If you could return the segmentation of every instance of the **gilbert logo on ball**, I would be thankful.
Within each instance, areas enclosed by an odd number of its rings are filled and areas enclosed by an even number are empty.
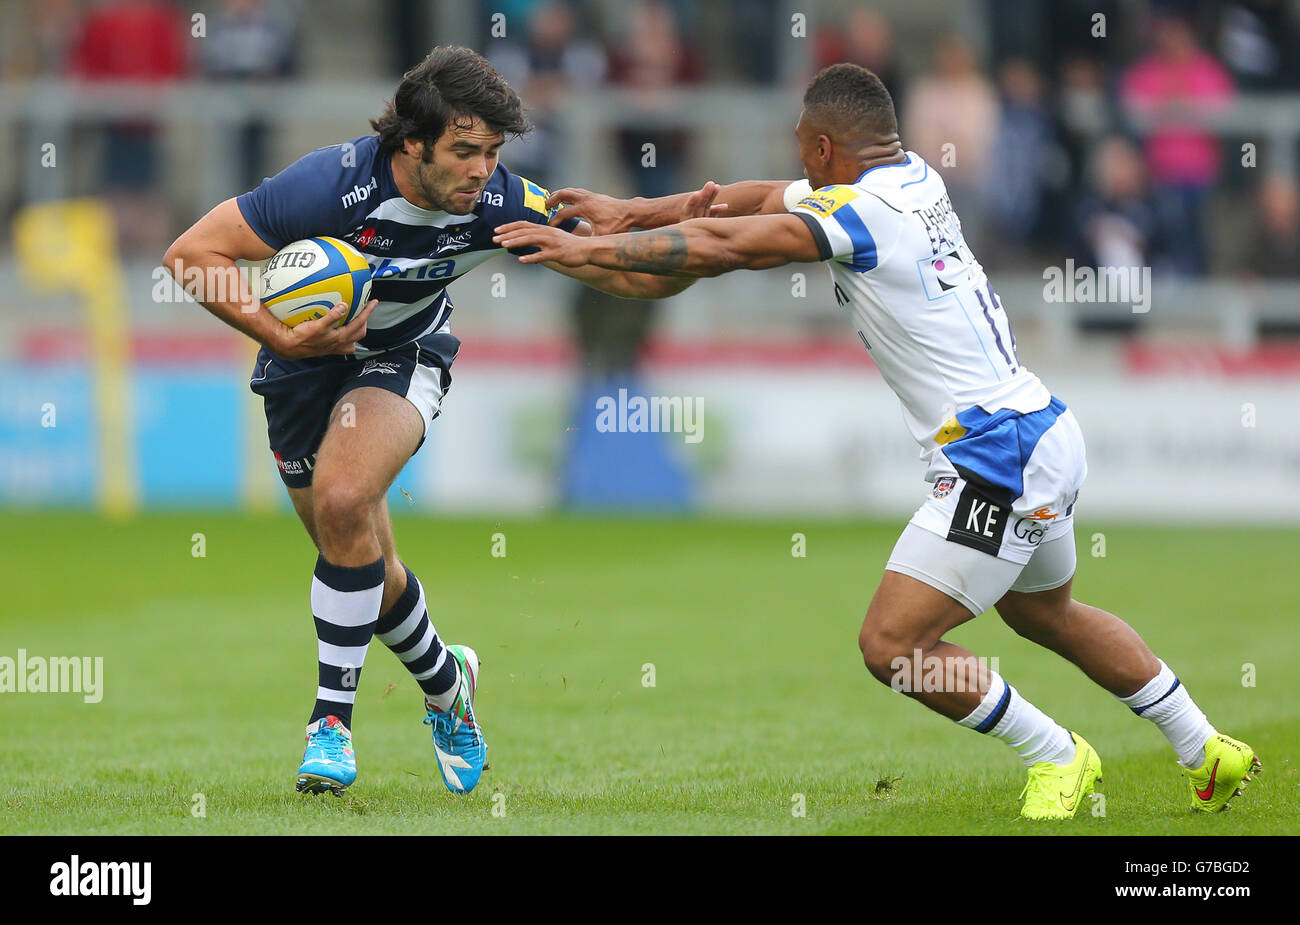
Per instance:
[[[338,325],[344,325],[353,319],[369,299],[372,272],[364,256],[347,242],[331,237],[314,237],[293,242],[278,251],[267,263],[262,275],[261,303],[276,317],[290,327],[321,317],[335,304],[342,303],[349,309]]]

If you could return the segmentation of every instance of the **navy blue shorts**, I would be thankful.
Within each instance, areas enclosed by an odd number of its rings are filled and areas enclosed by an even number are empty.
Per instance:
[[[426,429],[440,412],[441,402],[451,383],[451,366],[460,348],[460,340],[448,332],[435,332],[411,343],[362,358],[337,355],[290,361],[260,349],[249,385],[253,392],[263,397],[268,426],[269,444],[276,458],[282,480],[288,487],[308,487],[311,483],[315,457],[327,429],[332,410],[343,395],[359,387],[380,387],[408,399],[421,413]]]

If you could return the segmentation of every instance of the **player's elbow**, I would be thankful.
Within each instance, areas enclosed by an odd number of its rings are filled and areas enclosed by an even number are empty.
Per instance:
[[[162,260],[162,265],[172,277],[179,280],[183,274],[183,267],[186,261],[186,250],[183,244],[184,234],[171,243],[164,254]]]

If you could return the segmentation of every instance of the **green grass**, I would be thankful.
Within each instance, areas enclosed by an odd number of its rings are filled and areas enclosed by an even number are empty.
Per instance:
[[[1008,748],[958,727],[868,678],[856,648],[857,627],[900,525],[810,521],[707,521],[636,519],[455,520],[402,517],[397,522],[398,547],[426,584],[435,621],[447,639],[474,644],[485,660],[478,710],[491,746],[492,768],[471,796],[452,796],[439,780],[416,688],[393,656],[377,644],[370,649],[354,721],[361,777],[345,799],[301,797],[291,789],[315,684],[315,644],[306,602],[313,553],[295,520],[202,512],[152,515],[118,526],[89,516],[10,511],[0,521],[0,654],[103,656],[104,700],[88,705],[76,694],[0,694],[6,772],[0,786],[1,833],[764,833],[989,834],[1292,833],[1300,829],[1300,683],[1294,671],[1299,607],[1295,531],[1134,528],[1083,523],[1076,596],[1128,618],[1179,675],[1214,723],[1257,748],[1267,768],[1230,814],[1192,817],[1171,752],[1158,732],[1055,656],[1018,638],[990,613],[949,637],[999,661],[1001,672],[1039,706],[1088,737],[1104,758],[1106,815],[1032,827],[1015,818],[1024,772]],[[1108,556],[1091,558],[1085,538],[1105,531]],[[791,557],[791,533],[807,534],[807,558]],[[506,535],[507,557],[490,556],[492,533]],[[206,557],[191,556],[192,534],[206,537]],[[1255,665],[1257,687],[1242,686],[1244,663]],[[642,686],[646,663],[654,663],[655,687]],[[196,793],[204,796],[206,816],[191,815]],[[806,800],[806,816],[791,813],[796,793]]]

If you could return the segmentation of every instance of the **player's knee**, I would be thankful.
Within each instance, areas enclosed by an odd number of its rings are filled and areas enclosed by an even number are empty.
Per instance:
[[[318,477],[313,484],[313,503],[316,526],[322,534],[333,537],[346,536],[370,528],[371,501],[358,486],[345,480],[322,479]]]
[[[865,666],[872,675],[883,683],[889,684],[895,672],[896,659],[901,655],[907,657],[908,648],[898,639],[874,626],[864,623],[859,635],[859,647]]]

